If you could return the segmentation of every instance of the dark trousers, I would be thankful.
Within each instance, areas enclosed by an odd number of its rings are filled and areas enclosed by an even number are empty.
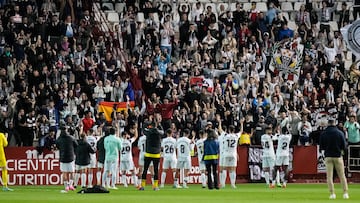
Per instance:
[[[154,180],[158,180],[158,170],[159,166],[160,158],[156,158],[146,157],[144,159],[144,169],[142,175],[142,179],[145,180],[146,180],[147,170],[148,172],[149,167],[151,162],[153,162],[154,170]]]
[[[218,186],[218,174],[217,170],[218,166],[218,164],[215,160],[212,162],[206,163],[206,167],[208,180],[208,187],[209,189],[213,189],[215,187],[216,189],[220,188]]]

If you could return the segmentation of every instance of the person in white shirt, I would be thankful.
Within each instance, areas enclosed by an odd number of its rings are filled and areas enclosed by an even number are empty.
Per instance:
[[[225,172],[222,173],[226,173],[229,172],[229,174],[231,185],[232,188],[236,188],[235,184],[236,178],[236,170],[238,154],[237,153],[238,140],[239,140],[241,134],[239,133],[235,133],[235,128],[232,124],[229,127],[229,133],[226,134],[223,138],[223,151],[224,149],[223,155],[225,160],[224,161]],[[224,184],[223,187],[225,186]]]
[[[201,175],[200,177],[200,181],[202,184],[202,188],[206,188],[207,184],[206,176],[205,171],[206,173],[206,168],[205,164],[203,160],[204,152],[204,141],[206,140],[207,134],[207,133],[202,130],[199,133],[200,139],[197,140],[195,144],[196,146],[198,161],[199,166]]]
[[[122,147],[120,155],[120,165],[121,179],[124,186],[124,187],[128,187],[128,185],[126,177],[126,172],[129,171],[131,172],[134,186],[137,187],[138,183],[136,173],[135,175],[134,164],[132,154],[132,146],[133,142],[137,139],[138,135],[137,126],[136,124],[133,128],[135,128],[134,132],[134,137],[131,138],[128,132],[124,131],[122,134],[122,139],[121,137],[122,143]]]
[[[310,141],[310,133],[312,132],[312,128],[311,124],[308,120],[308,114],[304,114],[303,116],[302,114],[302,121],[298,123],[297,129],[299,133],[300,137],[299,139],[302,146],[303,145],[308,146]]]
[[[88,187],[90,188],[92,187],[93,179],[93,172],[96,170],[97,166],[97,162],[96,153],[93,153],[94,154],[90,154],[90,163],[88,166]],[[88,130],[88,135],[86,138],[86,140],[94,150],[96,152],[96,147],[98,138],[96,137],[95,132],[96,126],[94,126],[94,127]]]
[[[185,129],[182,135],[177,141],[176,146],[178,158],[177,167],[176,177],[174,181],[176,182],[174,187],[178,188],[180,187],[179,185],[180,171],[184,169],[183,187],[184,188],[188,188],[187,184],[188,180],[188,174],[191,168],[191,156],[190,154],[193,149],[194,145],[192,145],[193,141],[194,140],[189,139],[190,135],[190,131],[189,129]]]
[[[220,172],[219,179],[220,187],[224,188],[225,187],[226,177],[227,174],[225,168],[224,147],[224,138],[226,134],[226,129],[223,129],[222,126],[220,115],[217,115],[217,119],[216,117],[217,122],[219,122],[218,128],[218,132],[221,134],[218,136],[219,148],[219,168]]]
[[[289,159],[290,154],[289,152],[289,148],[292,137],[293,136],[289,133],[288,126],[288,125],[281,128],[281,133],[282,134],[278,135],[277,141],[278,139],[278,144],[276,152],[275,167],[273,173],[273,179],[275,179],[278,171],[282,168],[282,170],[284,174],[282,182],[283,182],[282,187],[285,188],[287,183],[288,177],[289,171],[288,173]]]
[[[261,144],[263,149],[262,158],[262,166],[264,173],[266,184],[269,185],[270,188],[274,188],[275,182],[276,181],[272,178],[272,184],[270,184],[270,180],[271,174],[270,174],[275,164],[275,154],[272,137],[272,128],[268,126],[265,130],[265,134],[261,136]]]
[[[163,160],[162,164],[163,164],[162,168],[163,168],[161,176],[161,182],[160,187],[163,188],[165,182],[168,169],[171,169],[172,173],[173,171],[174,179],[175,181],[176,166],[177,162],[176,155],[176,150],[175,152],[177,142],[175,138],[172,137],[172,130],[170,129],[169,128],[166,132],[167,137],[162,140],[161,146],[163,153]],[[174,185],[177,183],[174,181]]]

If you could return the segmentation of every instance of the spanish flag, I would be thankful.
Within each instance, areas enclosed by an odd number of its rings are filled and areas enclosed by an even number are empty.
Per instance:
[[[99,103],[98,112],[103,112],[107,121],[110,122],[112,121],[111,114],[112,116],[113,109],[116,104],[116,112],[119,112],[127,109],[127,102],[101,102]],[[133,102],[129,102],[129,107],[133,109],[135,105],[135,102],[131,101]]]

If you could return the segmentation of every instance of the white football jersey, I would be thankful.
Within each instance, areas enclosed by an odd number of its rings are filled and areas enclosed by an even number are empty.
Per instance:
[[[178,158],[179,161],[184,161],[191,158],[190,154],[192,150],[191,147],[191,140],[189,138],[185,137],[180,137],[177,141],[176,145]]]
[[[261,136],[261,143],[263,150],[263,157],[275,157],[274,147],[273,145],[273,141],[271,136],[267,134],[265,134]]]
[[[205,139],[202,138],[202,139],[197,140],[195,144],[196,144],[197,154],[199,162],[203,159],[204,153],[204,143]]]
[[[140,155],[138,156],[143,155],[144,155],[146,150],[146,136],[141,136],[140,138],[139,136],[138,143],[138,147],[140,151],[139,153]]]
[[[224,137],[226,134],[227,133],[223,132],[218,136],[219,146],[219,152],[220,156],[222,156],[224,152]]]
[[[95,136],[91,135],[90,135],[86,137],[86,140],[94,150],[96,150],[97,138]]]
[[[226,157],[237,157],[237,149],[238,141],[240,137],[240,133],[233,133],[229,134],[226,134],[223,138],[223,147],[224,153],[222,154]]]
[[[291,134],[280,134],[278,137],[278,144],[276,152],[276,156],[289,156],[289,149],[290,143],[292,136]]]
[[[163,149],[163,155],[164,159],[176,159],[176,150],[175,152],[177,142],[175,138],[171,137],[167,137],[162,140],[161,146]]]
[[[122,142],[122,146],[121,150],[120,159],[122,161],[131,161],[133,160],[132,155],[132,143],[136,140],[132,139],[134,138],[126,139],[121,138]]]

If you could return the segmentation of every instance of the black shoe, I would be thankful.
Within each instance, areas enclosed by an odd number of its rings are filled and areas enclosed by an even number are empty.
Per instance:
[[[213,190],[213,187],[208,187],[209,190]]]
[[[217,190],[221,189],[219,187],[215,187],[216,191]]]

